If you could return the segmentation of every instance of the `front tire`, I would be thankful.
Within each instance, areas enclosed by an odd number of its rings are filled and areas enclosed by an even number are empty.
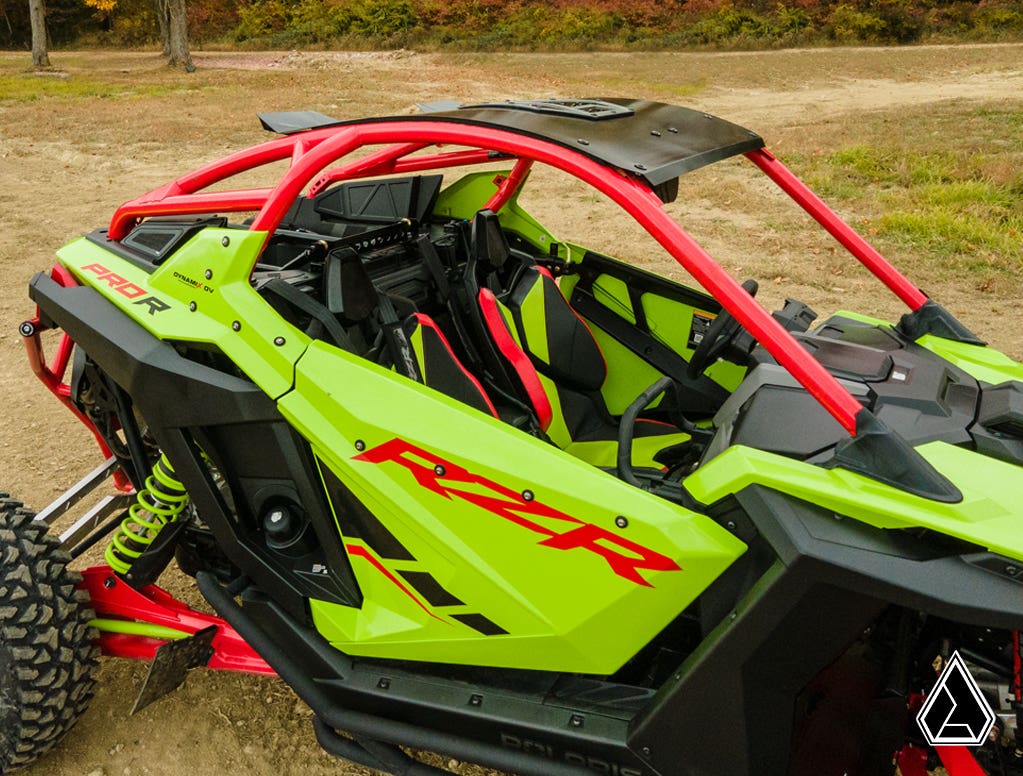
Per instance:
[[[66,567],[70,558],[53,537],[46,535],[46,525],[33,523],[33,513],[0,492],[0,776],[32,762],[52,748],[72,728],[87,707],[93,693],[95,671],[99,650],[92,642],[96,634],[87,624],[93,617],[86,591],[77,589],[82,576]]]

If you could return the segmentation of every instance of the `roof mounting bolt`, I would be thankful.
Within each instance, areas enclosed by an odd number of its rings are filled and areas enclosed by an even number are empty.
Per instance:
[[[1005,574],[1011,576],[1015,576],[1019,571],[1018,567],[1011,565],[1007,565],[1004,569]]]
[[[391,684],[390,679],[386,678],[380,678],[377,685],[379,689],[385,689],[383,690],[389,689]]]
[[[649,757],[651,754],[651,750],[649,746],[643,746],[641,750],[641,752],[644,756]]]
[[[212,279],[213,275],[212,270],[210,269],[206,269],[204,275],[207,280],[208,280]]]
[[[364,451],[366,447],[365,441],[361,440],[356,440],[355,445],[355,449],[360,452]]]
[[[637,164],[634,164],[635,169],[642,171],[646,171],[647,170],[647,166],[643,164],[639,163],[635,163]]]
[[[278,335],[273,341],[274,345],[279,347],[284,345],[286,341],[284,337]]]
[[[650,132],[651,136],[658,137],[662,137],[661,132],[656,130],[653,130]]]
[[[439,464],[434,466],[434,471],[437,476],[441,477],[445,476],[446,472],[446,468],[442,465]]]
[[[194,313],[197,309],[197,302],[193,301],[189,303],[189,310]]]
[[[223,247],[228,247],[230,244],[230,238],[227,236],[223,236],[225,237],[222,237],[221,243]]]
[[[471,706],[478,707],[482,705],[483,699],[482,695],[476,694],[470,695],[469,704]]]
[[[584,726],[584,716],[577,714],[572,714],[569,721],[571,727],[580,728]]]
[[[586,146],[590,145],[590,142],[587,140],[582,138],[578,138],[580,139],[577,139],[577,143],[581,145]]]
[[[679,130],[675,127],[668,127],[669,132],[674,134],[678,134]]]
[[[734,531],[737,527],[735,522],[730,520],[726,522],[726,528],[730,531]]]
[[[232,327],[233,331],[237,332],[241,330],[241,325],[240,321],[236,320],[232,322]]]
[[[522,491],[521,495],[524,501],[529,502],[533,501],[535,497],[533,492],[527,489]]]
[[[620,515],[615,518],[615,525],[619,528],[623,529],[628,527],[629,521],[625,516]]]

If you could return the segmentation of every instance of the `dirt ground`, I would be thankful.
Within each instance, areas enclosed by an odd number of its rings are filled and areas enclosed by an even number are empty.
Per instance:
[[[783,159],[786,150],[827,149],[851,139],[861,121],[891,121],[893,132],[913,133],[899,118],[916,110],[963,111],[1023,103],[1023,45],[892,48],[721,54],[464,55],[412,53],[198,53],[192,76],[167,71],[154,53],[56,52],[57,74],[39,77],[41,95],[47,78],[83,86],[84,92],[29,99],[0,94],[0,321],[0,485],[39,509],[99,462],[91,437],[39,385],[28,369],[16,325],[32,312],[25,290],[32,273],[52,265],[54,250],[68,240],[103,224],[118,204],[218,156],[265,139],[255,119],[255,112],[309,108],[340,117],[412,112],[416,102],[447,98],[476,101],[543,96],[628,95],[690,104],[756,129]],[[367,774],[322,753],[313,738],[309,712],[279,680],[195,671],[181,689],[133,717],[126,716],[146,669],[142,665],[104,661],[93,707],[61,748],[25,773],[35,776],[130,776],[140,774]],[[823,314],[845,306],[891,319],[901,313],[897,301],[835,254],[827,236],[809,231],[805,218],[778,199],[763,182],[740,183],[738,165],[726,165],[683,182],[683,195],[673,208],[736,277],[758,276],[764,287],[760,296],[771,309],[786,295],[805,300]],[[1017,358],[1023,357],[1018,272],[999,275],[978,303],[977,278],[898,251],[891,257],[980,336]],[[538,206],[558,235],[605,247],[678,278],[683,273],[638,241],[628,225],[613,233],[605,227],[606,205],[552,177]],[[0,73],[23,72],[28,54],[0,52]],[[762,205],[770,228],[746,213],[752,205]],[[464,774],[484,772],[439,758]],[[869,214],[842,213],[854,221]]]

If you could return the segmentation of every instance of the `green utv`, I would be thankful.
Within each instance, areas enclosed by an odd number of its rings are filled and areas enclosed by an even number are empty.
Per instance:
[[[174,688],[192,666],[280,675],[313,710],[318,741],[336,755],[394,774],[441,773],[398,748],[431,750],[519,774],[584,775],[924,774],[941,760],[951,775],[1022,773],[1023,366],[988,347],[896,270],[765,149],[758,134],[699,111],[640,100],[586,99],[429,105],[418,115],[341,122],[310,111],[261,117],[279,137],[203,167],[119,207],[109,225],[61,248],[56,266],[30,281],[37,314],[20,326],[33,370],[96,437],[104,462],[36,516],[12,499],[0,499],[0,773],[16,770],[53,747],[87,708],[98,654],[153,661],[137,707]],[[665,211],[684,172],[741,154],[790,196],[909,308],[897,325],[844,311],[824,320],[793,299],[771,315],[755,302],[756,283],[737,284]],[[691,275],[697,290],[555,237],[518,204],[534,165],[566,172],[622,208]],[[155,584],[174,558],[219,616],[191,609]],[[273,188],[232,189],[222,181],[277,161],[288,169]],[[106,561],[79,572],[68,567],[95,545]]]

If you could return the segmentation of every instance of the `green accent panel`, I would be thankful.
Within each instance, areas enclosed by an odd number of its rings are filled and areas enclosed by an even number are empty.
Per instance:
[[[633,442],[632,457],[632,465],[660,469],[664,467],[653,459],[659,451],[669,446],[687,441],[691,438],[688,434],[680,432],[675,434],[634,438]],[[588,441],[571,443],[565,450],[592,465],[612,468],[617,466],[618,441]]]
[[[187,632],[156,624],[115,619],[97,618],[90,621],[87,625],[103,632],[140,636],[163,640],[181,640],[193,635]]]
[[[594,299],[633,325],[637,322],[633,309],[628,288],[625,282],[610,275],[601,275],[594,282],[592,287]]]
[[[648,325],[654,338],[681,355],[688,361],[694,351],[687,346],[695,308],[654,294],[645,293],[641,298]],[[734,391],[745,375],[746,368],[726,361],[719,361],[705,370],[706,375],[729,391]],[[701,311],[708,315],[714,314]]]
[[[313,342],[296,365],[296,388],[277,402],[282,414],[313,446],[316,454],[428,571],[469,607],[508,631],[508,635],[484,636],[435,610],[436,620],[363,558],[353,554],[353,566],[368,605],[360,610],[319,601],[310,602],[316,626],[329,641],[351,655],[603,674],[614,672],[691,602],[745,550],[745,545],[706,517],[642,492],[546,443],[431,390],[321,342]],[[639,570],[649,587],[617,575],[605,557],[581,545],[563,549],[540,543],[587,526],[674,560],[682,570]],[[393,440],[414,446],[435,459],[409,454],[406,462],[357,460],[356,439],[364,442],[368,453]],[[432,473],[436,459],[444,461],[447,473],[437,480]],[[472,494],[492,496],[488,504],[471,503]],[[625,531],[615,527],[616,515],[629,517]],[[528,488],[536,498],[528,503],[518,495]]]
[[[550,401],[552,412],[552,420],[546,432],[551,441],[561,449],[566,449],[573,441],[565,419],[555,383],[545,375],[538,373],[539,380]]]
[[[701,502],[709,504],[755,483],[783,492],[877,527],[887,529],[926,528],[974,543],[1017,560],[1023,560],[1023,467],[1003,462],[942,442],[932,442],[915,448],[923,457],[961,490],[964,499],[956,504],[942,503],[917,496],[843,469],[827,469],[743,446],[731,447],[688,477],[684,483],[686,489]]]
[[[588,322],[591,330],[604,356],[608,366],[607,378],[601,388],[601,393],[609,412],[613,416],[620,416],[639,395],[663,375],[655,368],[594,324]],[[658,398],[650,405],[655,408],[662,399]]]
[[[429,379],[426,369],[425,346],[423,340],[423,331],[421,326],[417,326],[408,339],[409,343],[413,350],[424,384],[429,384]]]
[[[889,322],[863,314],[846,310],[839,310],[834,313],[834,316],[841,317],[856,321],[870,325],[879,326],[887,328],[892,328]]]
[[[228,356],[257,385],[273,398],[291,389],[294,363],[306,348],[310,338],[283,320],[249,284],[250,269],[262,247],[266,233],[241,230],[206,228],[197,234],[150,274],[124,259],[83,238],[71,242],[57,252],[59,259],[83,285],[92,286],[127,315],[160,339],[213,344]],[[127,281],[150,293],[169,306],[167,310],[151,314],[149,305],[139,303],[147,297],[128,298],[93,270],[82,269],[94,264],[101,265]],[[232,321],[242,321],[240,331],[232,331]],[[283,346],[273,345],[276,337],[284,337]],[[188,306],[194,302],[197,310],[191,313]],[[211,272],[212,278],[205,279],[206,270]]]
[[[435,215],[459,218],[471,221],[475,214],[487,203],[497,190],[494,180],[498,175],[507,176],[510,170],[496,171],[481,171],[463,176],[441,191],[433,211]],[[567,247],[557,241],[556,237],[518,204],[518,193],[500,210],[499,217],[503,228],[519,234],[545,255],[549,255],[550,245],[557,243],[559,255],[564,259],[567,255]]]
[[[924,335],[917,340],[918,344],[943,358],[966,372],[976,380],[994,385],[1008,381],[1023,381],[1023,365],[1006,356],[1002,353],[990,347],[958,342],[931,335]]]

